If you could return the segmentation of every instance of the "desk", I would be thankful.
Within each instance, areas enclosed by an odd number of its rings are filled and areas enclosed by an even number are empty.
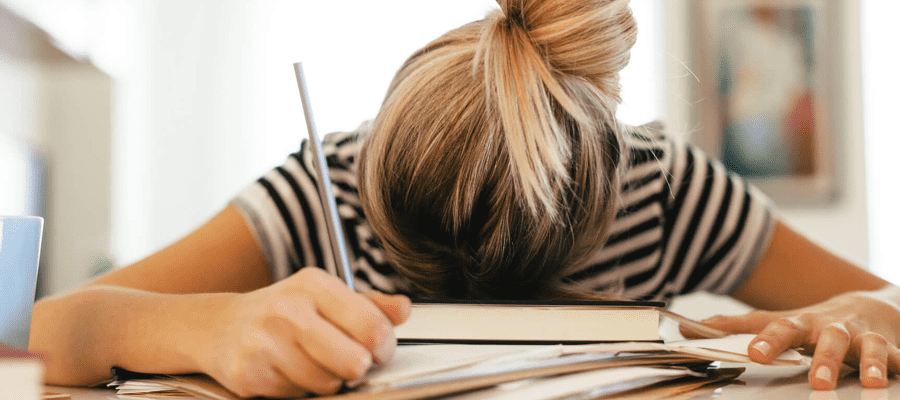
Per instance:
[[[681,400],[755,400],[764,399],[783,400],[881,400],[900,399],[900,379],[894,377],[889,388],[879,390],[863,388],[860,384],[856,373],[845,374],[840,380],[836,391],[814,391],[809,388],[806,369],[795,367],[769,367],[757,365],[739,365],[747,367],[747,371],[738,378],[737,382],[717,389],[701,389],[677,398]],[[47,391],[71,394],[73,400],[118,400],[114,390],[47,386]]]
[[[894,377],[887,389],[864,389],[859,381],[859,375],[854,371],[842,375],[838,382],[837,390],[831,391],[815,391],[810,389],[808,382],[808,369],[804,367],[771,367],[754,364],[748,365],[734,365],[723,363],[723,366],[743,366],[748,369],[738,378],[736,383],[730,384],[717,390],[699,390],[684,398],[692,400],[732,400],[769,399],[778,400],[782,399],[815,400],[879,400],[900,399],[900,379]]]

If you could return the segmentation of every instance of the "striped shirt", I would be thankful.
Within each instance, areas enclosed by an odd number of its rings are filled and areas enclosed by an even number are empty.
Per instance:
[[[592,254],[587,262],[564,271],[561,284],[583,289],[606,292],[633,299],[667,300],[676,295],[697,291],[727,294],[736,289],[752,272],[768,245],[775,224],[772,203],[756,189],[695,148],[663,135],[661,130],[649,126],[635,129],[624,137],[626,160],[622,167],[619,206],[606,243]],[[232,202],[244,216],[264,254],[275,280],[284,279],[305,266],[318,266],[335,273],[335,264],[330,250],[326,222],[318,194],[312,155],[304,141],[299,151],[289,156],[286,162],[247,187]],[[375,289],[389,293],[409,293],[410,285],[392,267],[364,215],[357,190],[355,162],[363,139],[372,126],[368,121],[353,132],[329,134],[322,140],[356,284],[359,290]]]

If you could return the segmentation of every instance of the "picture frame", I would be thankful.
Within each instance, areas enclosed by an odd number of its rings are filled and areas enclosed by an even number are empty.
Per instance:
[[[826,0],[693,0],[693,8],[698,20],[691,35],[694,48],[695,73],[699,82],[698,102],[695,109],[700,135],[695,142],[712,157],[721,160],[727,169],[745,178],[780,205],[811,205],[832,203],[838,198],[839,190],[835,153],[837,128],[841,120],[836,99],[839,85],[837,25]]]

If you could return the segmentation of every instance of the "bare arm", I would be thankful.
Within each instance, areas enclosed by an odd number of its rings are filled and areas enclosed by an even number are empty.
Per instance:
[[[228,205],[225,209],[187,236],[158,252],[126,268],[113,271],[95,280],[87,285],[115,285],[162,293],[248,292],[272,284],[264,257],[239,211],[232,205]]]
[[[390,359],[396,342],[390,325],[402,322],[409,314],[408,298],[371,293],[364,296],[351,291],[338,280],[317,268],[306,268],[288,279],[272,285],[263,255],[238,211],[230,205],[206,224],[173,245],[133,265],[110,273],[74,291],[40,300],[33,309],[30,350],[46,355],[46,382],[65,385],[90,385],[108,379],[111,365],[142,372],[165,373],[205,372],[238,394],[279,396],[334,392],[342,380],[358,378],[372,362]]]
[[[40,300],[34,307],[29,350],[45,356],[45,381],[51,384],[77,386],[89,386],[108,380],[110,367],[119,366],[144,372],[165,373],[199,372],[198,366],[192,359],[188,350],[200,337],[203,327],[211,326],[217,321],[210,321],[211,317],[221,313],[234,294],[170,295],[114,286],[87,286],[60,296]]]
[[[264,286],[269,282],[265,261],[237,210],[230,206],[188,236],[153,255],[128,267],[111,272],[71,292],[43,299],[34,305],[30,343],[31,349],[48,356],[46,380],[54,384],[81,385],[99,382],[109,377],[109,367],[120,364],[120,358],[129,358],[139,369],[175,373],[196,370],[186,358],[183,349],[172,348],[164,366],[155,366],[161,359],[150,354],[142,354],[144,349],[166,349],[176,343],[173,324],[192,330],[187,323],[200,322],[201,317],[211,314],[223,306],[229,295],[185,296],[165,296],[161,293],[245,292]],[[210,312],[189,318],[189,310],[203,309]],[[158,327],[159,329],[129,329],[139,327]],[[163,332],[173,337],[158,337]],[[161,313],[160,307],[166,307],[168,312]],[[129,357],[121,357],[120,353],[127,353]]]
[[[731,296],[761,310],[788,310],[816,304],[843,293],[862,290],[875,290],[886,286],[887,282],[827,251],[791,229],[779,221],[770,245],[753,274]]]

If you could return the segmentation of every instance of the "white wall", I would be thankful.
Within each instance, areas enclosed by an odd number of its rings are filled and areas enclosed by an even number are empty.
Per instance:
[[[485,0],[438,5],[412,0],[336,2],[247,2],[230,0],[181,2],[107,2],[117,13],[104,19],[124,18],[132,22],[130,26],[108,27],[113,33],[127,28],[130,38],[97,50],[100,65],[112,64],[119,84],[116,153],[114,248],[120,264],[130,263],[180,237],[222,208],[231,197],[298,148],[305,131],[291,63],[303,60],[320,132],[351,129],[374,116],[392,74],[407,55],[444,30],[483,15]],[[127,50],[131,61],[117,60],[114,56],[121,49]]]
[[[44,90],[40,99],[45,142],[42,147],[45,151],[49,165],[47,176],[49,182],[45,221],[43,263],[46,268],[42,277],[42,294],[56,293],[88,281],[92,268],[107,265],[111,255],[111,180],[112,162],[111,95],[112,85],[108,76],[90,65],[73,63],[65,66],[51,65],[45,68]]]
[[[0,52],[0,92],[7,94],[0,97],[0,133],[10,138],[31,142],[39,139],[39,126],[33,122],[37,120],[38,106],[34,100],[40,88],[40,79],[34,65],[29,62],[15,59]]]
[[[249,128],[247,111],[253,102],[249,50],[252,46],[245,14],[248,3],[233,1],[131,2],[131,8],[121,10],[134,25],[120,28],[130,29],[130,40],[111,44],[103,54],[110,59],[118,49],[129,48],[130,59],[122,61],[115,75],[119,84],[115,149],[114,208],[113,245],[119,264],[132,262],[180,237],[216,212],[244,185],[252,181],[264,168],[251,168],[249,149],[254,137],[264,135]]]
[[[866,167],[870,184],[868,188],[869,209],[871,269],[896,284],[900,284],[900,263],[897,256],[897,247],[900,236],[900,210],[897,206],[900,195],[897,173],[897,150],[900,146],[900,124],[897,119],[898,95],[900,88],[900,55],[896,50],[896,39],[900,37],[900,28],[895,17],[900,14],[900,3],[894,1],[862,0],[862,41],[863,97],[866,140]]]
[[[29,160],[24,156],[29,151],[28,147],[33,145],[40,140],[40,126],[28,121],[37,121],[39,113],[37,99],[40,92],[40,68],[29,61],[22,60],[0,50],[0,93],[7,94],[0,97],[0,189],[0,215],[20,215],[32,213],[38,205],[33,202],[29,204],[28,194]]]

